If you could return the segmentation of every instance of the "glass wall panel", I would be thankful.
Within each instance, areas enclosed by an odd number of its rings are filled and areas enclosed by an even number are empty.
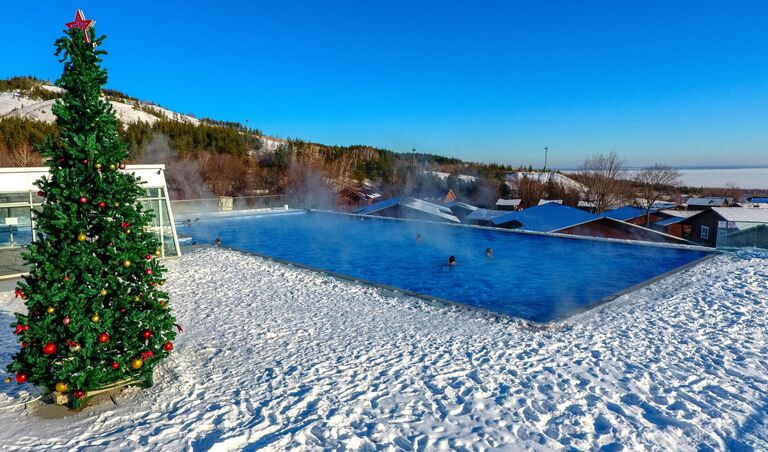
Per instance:
[[[34,221],[34,209],[39,208],[41,199],[36,193],[28,192],[0,193],[0,278],[7,277],[24,273],[28,270],[21,256],[26,246],[37,238]],[[178,247],[173,226],[168,208],[169,204],[163,188],[152,188],[145,189],[146,197],[139,200],[144,207],[153,211],[154,216],[149,228],[161,243],[161,251],[163,257],[178,255]]]

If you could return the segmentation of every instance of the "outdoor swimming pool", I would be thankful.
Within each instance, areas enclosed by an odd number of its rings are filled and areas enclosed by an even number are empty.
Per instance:
[[[188,236],[200,244],[213,242],[219,236],[224,246],[251,252],[433,297],[539,322],[562,318],[591,307],[607,297],[708,255],[705,251],[525,234],[479,228],[315,212],[294,213],[201,219],[189,224],[182,222],[177,226],[179,237]],[[456,266],[447,266],[449,255],[456,256]],[[493,258],[486,257],[485,248],[493,248]]]

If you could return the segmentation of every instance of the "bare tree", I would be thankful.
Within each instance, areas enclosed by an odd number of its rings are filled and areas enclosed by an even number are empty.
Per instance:
[[[11,150],[11,157],[13,164],[17,167],[29,167],[42,166],[43,160],[38,152],[34,150],[32,146],[28,144],[23,144]]]
[[[211,190],[217,196],[234,196],[239,192],[244,184],[245,177],[247,173],[247,168],[244,162],[236,157],[226,154],[216,154],[204,159],[200,159],[200,165],[203,171],[203,175]]]
[[[537,180],[531,179],[524,175],[518,182],[517,187],[517,195],[521,200],[521,207],[525,208],[537,205],[540,200],[543,199],[546,191],[546,186]]]
[[[608,154],[596,154],[586,158],[578,171],[580,180],[587,188],[586,199],[594,204],[593,213],[601,213],[613,206],[623,201],[624,189],[627,177],[626,160],[621,157],[613,150]]]
[[[652,166],[642,169],[636,175],[634,179],[635,183],[640,191],[640,198],[644,200],[646,211],[646,227],[650,222],[650,214],[653,204],[665,193],[672,193],[681,183],[681,173],[675,169],[668,166],[657,163]]]

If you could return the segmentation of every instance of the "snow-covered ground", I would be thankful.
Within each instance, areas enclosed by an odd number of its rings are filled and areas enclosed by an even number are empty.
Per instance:
[[[168,262],[170,291],[178,321],[185,327],[170,358],[156,368],[156,386],[147,390],[130,389],[117,397],[117,407],[108,401],[62,418],[49,415],[57,409],[34,404],[7,409],[30,396],[25,388],[0,382],[0,445],[5,448],[46,449],[79,447],[163,449],[312,449],[345,447],[351,449],[534,449],[671,450],[767,448],[766,415],[768,408],[768,252],[745,251],[738,256],[723,255],[598,308],[542,329],[511,319],[498,319],[462,308],[431,306],[411,297],[394,297],[374,288],[223,249],[202,249]],[[11,327],[0,331],[0,366],[6,366],[16,346]],[[0,324],[11,324],[11,312],[21,307],[10,293],[0,294]]]

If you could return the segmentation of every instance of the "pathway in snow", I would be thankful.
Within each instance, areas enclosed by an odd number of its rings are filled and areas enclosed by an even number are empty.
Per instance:
[[[227,250],[206,248],[169,262],[169,285],[175,312],[184,328],[172,356],[157,369],[156,386],[149,390],[128,390],[118,398],[119,406],[104,403],[62,419],[42,419],[33,408],[0,409],[0,444],[7,447],[67,448],[76,446],[217,449],[338,447],[369,450],[384,444],[403,449],[522,447],[598,449],[685,448],[768,447],[764,414],[768,409],[768,264],[768,253],[746,252],[739,257],[722,256],[543,331],[512,320],[498,320],[471,310],[431,306],[410,297],[389,298],[379,290]],[[15,337],[8,327],[0,332],[0,366],[6,366],[15,347]],[[1,384],[0,407],[9,406],[28,394],[16,385]],[[18,305],[10,293],[0,298],[0,321],[7,325]]]

